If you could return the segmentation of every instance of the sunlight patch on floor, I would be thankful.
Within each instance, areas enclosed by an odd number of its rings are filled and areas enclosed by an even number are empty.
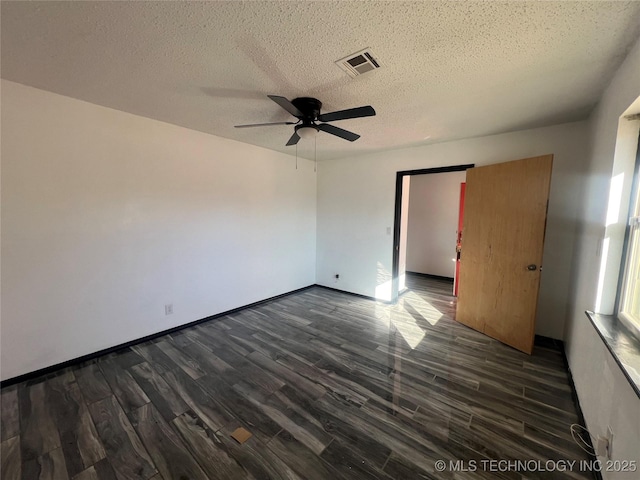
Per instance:
[[[412,291],[409,291],[402,296],[402,301],[408,304],[433,326],[435,326],[442,317],[443,315],[439,310]]]
[[[402,337],[412,350],[418,346],[425,337],[426,333],[417,323],[414,317],[408,316],[408,318],[400,320],[392,320],[393,325],[395,326],[400,333]]]
[[[395,327],[409,347],[413,350],[422,342],[426,335],[426,330],[419,325],[415,317],[416,313],[431,325],[436,325],[443,315],[439,310],[411,290],[402,295],[397,306],[391,308],[380,306],[376,306],[376,317],[388,328]],[[396,312],[394,316],[394,309]]]
[[[384,323],[387,328],[396,327],[399,332],[411,349],[415,349],[419,345],[426,335],[426,331],[420,326],[414,317],[418,314],[431,325],[436,325],[443,315],[440,311],[413,291],[409,290],[402,295],[398,301],[397,307],[403,310],[402,318],[393,319],[393,309],[388,309],[386,314],[380,315],[376,308],[376,315],[380,321]],[[381,262],[377,262],[377,285],[375,289],[375,298],[379,300],[387,301],[391,300],[392,292],[392,279],[391,275],[384,267]],[[405,283],[406,276],[402,274],[399,279],[401,285]]]

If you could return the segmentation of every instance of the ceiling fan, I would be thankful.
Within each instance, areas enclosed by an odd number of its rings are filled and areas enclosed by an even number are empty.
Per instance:
[[[326,123],[315,123],[319,122],[331,122],[341,120],[371,116],[375,116],[377,112],[370,106],[365,106],[321,114],[322,103],[314,98],[304,97],[296,98],[290,101],[283,96],[268,95],[268,97],[292,115],[297,118],[298,122],[284,122],[238,125],[234,127],[241,128],[277,125],[295,125],[295,130],[286,145],[296,145],[301,138],[314,136],[320,130],[352,142],[358,139],[360,135]]]

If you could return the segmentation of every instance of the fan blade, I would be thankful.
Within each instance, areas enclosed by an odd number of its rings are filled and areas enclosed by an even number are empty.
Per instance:
[[[302,117],[303,115],[289,100],[284,97],[272,95],[268,95],[268,97],[288,112],[292,115],[296,117]]]
[[[286,145],[287,146],[295,145],[299,142],[300,138],[296,131],[292,135]]]
[[[354,133],[328,124],[321,124],[317,125],[318,129],[330,134],[340,137],[344,139],[352,142],[360,138],[360,135]]]
[[[272,123],[266,123],[252,124],[236,125],[235,128],[240,128],[257,127],[261,126],[280,125],[293,125],[297,123],[298,122],[276,122]]]
[[[329,122],[341,120],[371,116],[375,116],[376,114],[375,110],[370,106],[364,106],[355,108],[338,111],[322,114],[317,117],[318,121],[325,122]]]

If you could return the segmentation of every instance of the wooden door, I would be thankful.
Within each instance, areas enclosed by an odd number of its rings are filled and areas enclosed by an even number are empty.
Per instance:
[[[469,169],[466,177],[465,208],[461,252],[462,267],[460,276],[456,320],[470,327],[517,349],[530,354],[533,348],[536,311],[539,287],[553,155],[537,157]]]

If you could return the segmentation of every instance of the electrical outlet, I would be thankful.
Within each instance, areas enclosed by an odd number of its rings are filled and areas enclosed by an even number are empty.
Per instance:
[[[165,307],[165,315],[169,315],[173,314],[173,304],[166,304]]]
[[[596,439],[595,452],[597,457],[608,457],[609,451],[609,447],[608,438],[599,435]]]
[[[613,432],[610,426],[608,426],[606,436],[601,435],[596,438],[595,451],[597,456],[601,457],[605,457],[607,460],[611,460],[612,456],[612,452]]]

